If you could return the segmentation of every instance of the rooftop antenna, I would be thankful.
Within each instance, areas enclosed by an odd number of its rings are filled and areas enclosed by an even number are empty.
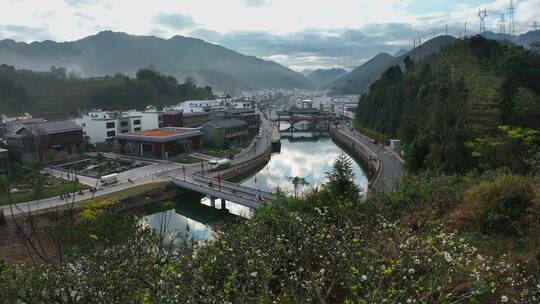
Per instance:
[[[500,14],[500,20],[498,21],[499,25],[499,33],[505,35],[506,33],[506,24],[507,20],[505,18],[505,14],[503,13],[504,14]]]
[[[536,21],[535,21],[531,27],[533,28],[533,31],[537,31],[540,27],[539,23]]]
[[[488,16],[487,10],[485,8],[483,11],[481,10],[480,9],[478,15],[480,19],[480,30],[479,28],[480,34],[486,31],[485,22],[485,20]]]
[[[509,21],[508,19],[509,24],[508,33],[509,34],[515,35],[515,17],[514,19],[516,9],[514,5],[514,1],[512,0],[510,2],[510,4],[508,9],[509,17]]]

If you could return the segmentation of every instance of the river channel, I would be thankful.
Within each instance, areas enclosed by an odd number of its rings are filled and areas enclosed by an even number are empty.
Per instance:
[[[275,191],[278,185],[282,191],[293,192],[293,187],[288,178],[296,176],[303,177],[308,181],[309,185],[298,190],[304,191],[309,187],[314,187],[327,181],[326,173],[330,171],[333,163],[337,156],[341,153],[341,149],[323,132],[310,132],[308,123],[303,124],[299,123],[295,132],[282,132],[281,147],[280,152],[272,154],[270,161],[256,174],[245,180],[240,184],[265,191]],[[184,237],[198,240],[211,239],[213,235],[212,226],[236,220],[240,216],[249,218],[252,214],[248,208],[227,201],[228,213],[223,213],[218,199],[215,208],[211,207],[209,199],[193,192],[192,194],[180,196],[168,203],[151,204],[143,208],[143,220],[156,230],[167,235],[179,234]],[[361,168],[355,164],[354,169],[357,184],[365,189],[367,185],[367,180]],[[287,123],[282,123],[279,129],[284,130],[290,127]]]

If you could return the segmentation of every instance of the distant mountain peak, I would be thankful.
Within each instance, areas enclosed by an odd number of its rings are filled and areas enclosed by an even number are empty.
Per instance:
[[[315,84],[320,87],[324,87],[324,86],[329,84],[349,73],[347,71],[341,68],[330,68],[328,69],[317,69],[313,71],[306,75],[309,80]]]
[[[134,75],[138,69],[153,66],[164,74],[174,76],[181,81],[188,77],[194,77],[200,85],[208,85],[217,90],[246,90],[264,88],[311,88],[311,82],[301,74],[272,61],[268,61],[252,56],[247,56],[221,46],[196,38],[177,36],[168,39],[152,36],[142,36],[106,30],[79,40],[59,43],[55,42],[19,43],[14,44],[6,40],[0,42],[0,62],[15,66],[20,69],[41,70],[48,70],[50,66],[64,67],[69,70],[74,69],[85,77],[112,75],[119,73]]]
[[[397,57],[399,57],[406,54],[408,51],[404,49],[401,49],[392,56]]]

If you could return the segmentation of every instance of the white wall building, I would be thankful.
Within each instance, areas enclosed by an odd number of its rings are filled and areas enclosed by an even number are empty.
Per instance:
[[[158,111],[154,106],[149,106],[143,111],[131,110],[124,113],[130,116],[141,116],[141,131],[147,130],[151,130],[163,127],[162,118],[162,111]],[[139,131],[138,129],[133,131]]]
[[[117,111],[110,112],[106,111],[96,110],[88,113],[79,118],[71,119],[77,124],[83,128],[83,136],[87,137],[91,143],[97,143],[106,141],[106,140],[119,134],[137,131],[142,131],[142,116],[138,115],[133,115],[128,113]]]
[[[185,113],[210,112],[223,111],[227,109],[247,109],[252,108],[252,104],[250,101],[246,101],[242,99],[222,98],[211,100],[189,100],[174,106],[166,108],[166,110],[170,110],[181,111]]]

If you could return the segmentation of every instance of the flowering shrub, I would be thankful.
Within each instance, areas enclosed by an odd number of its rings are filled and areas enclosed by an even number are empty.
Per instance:
[[[324,192],[309,193],[303,198],[284,198],[259,210],[252,219],[234,224],[216,235],[214,239],[205,244],[181,242],[174,246],[163,246],[162,239],[130,217],[106,216],[99,214],[81,225],[84,238],[68,252],[66,260],[59,264],[29,265],[10,265],[0,270],[0,303],[27,302],[114,303],[533,303],[540,303],[540,276],[523,265],[513,264],[507,256],[493,257],[479,251],[468,239],[458,232],[448,232],[436,218],[427,219],[425,225],[415,226],[403,221],[376,201],[359,202]],[[306,207],[311,202],[317,202],[310,210]],[[303,208],[290,208],[297,203]]]

